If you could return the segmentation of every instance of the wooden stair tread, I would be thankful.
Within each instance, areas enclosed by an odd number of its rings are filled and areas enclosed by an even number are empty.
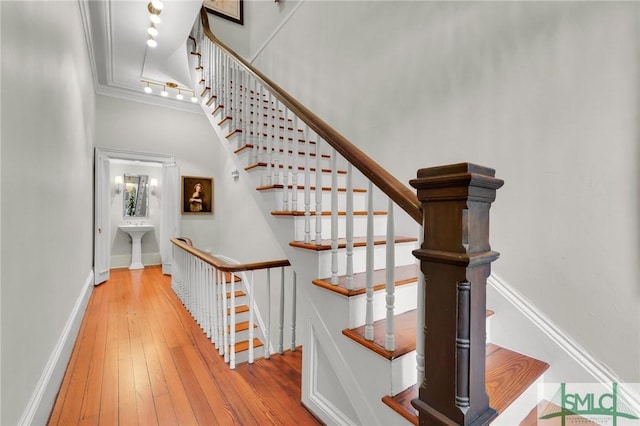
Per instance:
[[[488,344],[486,350],[486,389],[489,396],[490,406],[500,414],[520,395],[544,373],[549,367],[547,363],[493,344]],[[411,404],[411,400],[417,398],[419,385],[417,384],[394,396],[384,396],[382,401],[414,424],[418,425],[417,412]]]
[[[289,243],[290,246],[305,249],[317,251],[322,251],[331,250],[331,239],[323,239],[319,245],[315,244],[315,242],[307,243],[300,241],[293,241]],[[396,236],[394,242],[399,243],[416,242],[418,238],[401,236]],[[366,247],[366,237],[355,237],[353,243],[354,247]],[[381,245],[386,244],[386,236],[374,236],[374,245]],[[346,248],[346,239],[341,237],[338,241],[338,248]]]
[[[275,189],[284,189],[285,185],[281,184],[273,184],[269,185],[265,185],[255,188],[259,191],[263,191]],[[366,189],[358,188],[354,188],[353,191],[355,193],[366,193]],[[330,187],[321,187],[321,191],[329,192],[333,189]],[[302,185],[297,185],[297,190],[304,190],[306,186]],[[339,192],[346,192],[346,188],[341,187],[336,190]],[[311,186],[309,191],[315,191],[317,187]],[[292,185],[286,185],[287,189],[292,189]]]
[[[247,143],[238,148],[234,150],[234,154],[238,154],[246,150],[251,150],[255,147],[253,144]],[[328,154],[324,154],[320,153],[321,157],[327,159],[332,157]],[[307,155],[305,151],[299,149],[298,154],[302,156]],[[315,152],[310,152],[308,156],[316,158]],[[269,148],[264,146],[261,149],[266,151]],[[288,152],[289,154],[293,154],[293,150],[289,149]],[[281,148],[277,150],[280,153],[284,152]]]
[[[235,350],[236,354],[242,352],[247,351],[249,348],[249,340],[244,340],[246,341],[242,341],[236,342],[235,346]],[[254,347],[255,348],[263,346],[263,344],[259,339],[255,338],[253,339]]]
[[[244,291],[240,290],[237,290],[233,293],[235,293],[235,297],[242,297],[246,296],[246,293]],[[231,298],[231,292],[226,292],[226,298],[229,299]]]
[[[246,305],[239,305],[235,307],[235,313],[238,314],[242,313],[247,312],[249,311],[249,307]],[[227,308],[227,315],[231,315],[231,308]]]
[[[249,321],[241,321],[243,322],[236,323],[236,330],[237,334],[239,332],[245,331],[249,329]],[[228,331],[230,334],[231,327],[232,326],[228,325]],[[256,328],[259,326],[254,322],[253,327]]]
[[[275,211],[271,212],[272,215],[277,216],[286,216],[301,217],[305,216],[305,212],[296,210],[297,211]],[[366,216],[368,211],[355,211],[352,213],[356,216]],[[331,216],[332,212],[330,211],[323,211],[319,213],[322,216]],[[373,214],[376,215],[387,215],[387,211],[374,211]],[[338,214],[340,216],[346,216],[346,211],[339,211]],[[309,211],[311,216],[315,216],[317,212],[313,211]]]
[[[486,370],[486,384],[487,392],[490,396],[491,406],[500,413],[506,408],[543,373],[548,369],[549,364],[527,356],[493,344],[489,344],[486,349],[487,351]]]
[[[366,293],[366,272],[353,274],[353,289],[346,289],[346,276],[339,276],[337,285],[331,284],[331,277],[313,280],[313,284],[318,286],[345,296],[350,297]],[[398,286],[416,282],[419,270],[419,264],[399,266],[395,267],[395,285]],[[374,271],[373,277],[374,291],[378,291],[385,288],[386,274],[386,269],[380,269]]]
[[[272,167],[276,167],[274,163],[258,162],[245,167],[246,172],[254,169],[267,167],[269,165]],[[332,170],[323,168],[320,172],[327,174],[332,172]],[[299,171],[305,171],[305,166],[301,165],[297,167]],[[337,170],[337,174],[345,174],[348,172],[345,170]],[[310,172],[315,173],[317,168],[314,167],[310,167]],[[277,167],[280,169],[284,168],[284,164],[279,164]],[[289,164],[288,167],[289,171],[293,168],[291,164]]]
[[[412,310],[395,316],[394,319],[395,344],[396,349],[393,351],[386,350],[384,346],[386,326],[384,320],[374,321],[374,341],[369,341],[364,338],[365,326],[358,327],[353,329],[346,329],[342,331],[343,334],[389,360],[395,359],[412,351],[415,350],[415,341],[416,311]]]
[[[395,343],[396,349],[393,351],[389,351],[384,348],[384,344],[386,327],[386,320],[382,319],[374,322],[374,338],[372,342],[365,339],[365,325],[356,328],[343,330],[342,334],[380,355],[390,360],[394,359],[415,350],[417,315],[417,310],[411,310],[394,316]],[[486,310],[486,317],[490,316],[492,311]],[[496,346],[494,345],[487,345],[487,355],[489,352],[489,346]]]

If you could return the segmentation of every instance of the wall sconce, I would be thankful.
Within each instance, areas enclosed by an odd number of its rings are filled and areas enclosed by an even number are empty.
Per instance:
[[[158,180],[155,178],[151,178],[150,181],[149,185],[150,187],[150,191],[152,195],[156,195],[158,186]]]
[[[119,175],[117,176],[115,176],[114,181],[115,188],[115,192],[116,194],[120,194],[122,192],[123,184],[124,184],[123,177]]]

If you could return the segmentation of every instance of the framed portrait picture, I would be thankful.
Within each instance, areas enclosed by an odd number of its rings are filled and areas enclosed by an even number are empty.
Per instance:
[[[236,23],[243,25],[243,0],[204,0],[203,5],[207,11]]]
[[[213,214],[214,194],[213,177],[208,177],[182,176],[182,204],[182,214]]]

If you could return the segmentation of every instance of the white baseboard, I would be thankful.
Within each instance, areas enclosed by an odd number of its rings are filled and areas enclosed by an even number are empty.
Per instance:
[[[59,338],[44,368],[40,378],[23,413],[18,422],[19,425],[45,425],[48,419],[69,361],[70,357],[93,287],[94,277],[91,270],[84,283],[79,295]]]

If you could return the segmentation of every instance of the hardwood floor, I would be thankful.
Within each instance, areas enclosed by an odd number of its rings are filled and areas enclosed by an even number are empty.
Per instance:
[[[321,424],[300,404],[301,382],[301,351],[287,352],[283,355],[272,355],[270,360],[257,360],[253,365],[241,364],[233,371],[229,369],[212,345],[175,296],[170,287],[170,277],[162,275],[160,267],[148,267],[143,270],[113,270],[109,281],[94,289],[62,384],[49,420],[49,425],[267,425],[314,425]]]

